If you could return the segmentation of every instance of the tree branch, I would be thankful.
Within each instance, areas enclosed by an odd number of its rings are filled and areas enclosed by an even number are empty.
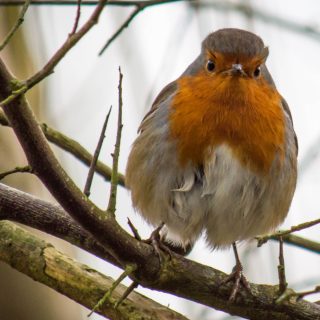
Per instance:
[[[118,178],[118,165],[120,150],[121,137],[123,125],[122,122],[122,109],[123,105],[122,96],[122,83],[123,75],[119,66],[119,74],[118,97],[118,116],[117,129],[116,140],[113,155],[112,153],[113,161],[110,191],[109,199],[107,209],[107,214],[110,214],[113,218],[115,217],[116,203],[117,196]]]
[[[293,234],[289,234],[282,236],[285,243],[299,247],[303,249],[309,250],[309,251],[320,254],[320,243],[318,242],[307,239]],[[274,240],[279,241],[279,238],[275,236],[270,239]]]
[[[120,263],[84,229],[79,226],[60,206],[39,199],[28,194],[0,183],[0,220],[9,220],[20,223],[47,233],[67,241],[72,244],[105,260],[119,267],[121,267]]]
[[[58,251],[50,244],[38,238],[29,232],[10,222],[2,221],[0,224],[0,260],[10,265],[17,270],[65,295],[86,307],[92,309],[96,303],[103,295],[114,284],[114,279],[103,275],[85,265],[79,263]],[[113,304],[106,303],[100,308],[96,312],[110,319],[122,320],[135,319],[145,320],[166,319],[188,320],[185,317],[157,303],[138,293],[133,292],[116,310]],[[123,285],[119,284],[113,291],[111,302],[120,299],[127,288]]]
[[[258,247],[262,246],[265,243],[272,238],[274,238],[287,235],[292,233],[293,232],[301,231],[301,230],[320,224],[320,219],[315,219],[317,220],[314,220],[302,223],[295,226],[291,226],[290,229],[284,230],[280,230],[276,232],[273,234],[269,234],[264,236],[256,237],[256,238],[258,242]]]
[[[101,150],[105,136],[106,131],[109,118],[112,109],[112,105],[108,112],[104,122],[96,148],[91,162],[84,189],[84,194],[89,197],[90,195],[91,184],[92,184],[94,173],[96,170],[97,163]]]
[[[186,259],[173,253],[171,260],[165,260],[160,277],[154,277],[152,281],[148,278],[148,274],[135,274],[134,279],[144,286],[153,289],[169,293],[236,315],[249,319],[270,320],[308,319],[313,320],[319,315],[320,306],[303,300],[298,302],[291,300],[278,304],[274,303],[278,293],[278,286],[261,285],[251,284],[253,296],[243,290],[234,303],[228,301],[230,293],[230,285],[220,285],[227,276],[223,273],[217,270]],[[85,231],[81,228],[57,206],[35,198],[9,187],[0,184],[0,219],[8,219],[25,224],[60,237],[118,266],[120,264]]]
[[[152,279],[156,277],[159,271],[159,261],[149,245],[139,242],[122,229],[113,218],[108,216],[91,202],[79,189],[63,169],[55,157],[46,140],[36,120],[34,115],[27,102],[23,96],[19,96],[10,103],[4,106],[3,109],[7,118],[15,132],[19,141],[34,172],[40,179],[51,193],[66,211],[116,258],[121,262],[123,266],[132,263],[137,263],[140,267],[139,271]],[[0,59],[0,98],[8,96],[12,90],[12,77]]]
[[[32,168],[29,166],[26,166],[22,167],[16,167],[14,168],[15,169],[9,170],[5,172],[0,173],[0,181],[6,177],[6,176],[17,173],[32,173]]]
[[[67,136],[43,123],[40,126],[42,130],[48,141],[54,144],[59,147],[65,151],[70,153],[83,163],[88,166],[92,163],[93,157],[83,146],[76,141],[68,137]],[[110,181],[112,171],[110,167],[98,160],[95,168],[96,172],[106,179],[106,180]],[[2,110],[0,108],[0,123],[1,125],[10,127],[10,125]],[[120,186],[125,186],[124,175],[118,172],[118,182]]]
[[[0,51],[2,51],[9,42],[14,35],[15,33],[21,25],[23,23],[25,14],[30,4],[31,0],[25,0],[24,4],[22,8],[18,18],[16,22],[6,37],[0,45]]]

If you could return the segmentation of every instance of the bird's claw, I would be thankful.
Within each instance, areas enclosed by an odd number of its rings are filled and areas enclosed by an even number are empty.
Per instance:
[[[239,291],[241,285],[248,291],[251,293],[251,290],[250,285],[248,281],[244,275],[242,265],[236,265],[233,269],[232,273],[220,284],[225,284],[231,281],[233,281],[234,282],[231,293],[229,299],[230,303],[234,301]]]
[[[169,256],[171,260],[172,256],[172,253],[170,249],[162,242],[160,232],[164,225],[164,223],[161,223],[151,234],[149,238],[145,240],[142,240],[142,242],[146,243],[151,245],[158,256],[161,264],[163,262],[163,258],[162,254],[163,251],[167,253]]]

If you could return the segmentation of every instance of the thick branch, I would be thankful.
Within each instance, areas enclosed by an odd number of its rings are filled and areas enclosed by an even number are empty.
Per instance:
[[[151,282],[147,275],[139,274],[139,283],[149,288],[173,294],[232,314],[241,316],[245,318],[262,320],[317,319],[320,313],[320,306],[304,301],[296,302],[294,298],[281,304],[275,304],[278,292],[278,286],[259,285],[251,284],[254,297],[245,291],[236,299],[235,303],[230,303],[228,299],[230,294],[230,285],[221,286],[221,282],[226,278],[225,274],[219,271],[173,254],[172,259],[165,262],[160,277]],[[57,206],[52,205],[6,186],[0,185],[0,218],[14,220],[50,233],[63,238],[78,246],[111,262],[110,255],[89,236]],[[114,265],[118,263],[113,260]]]
[[[50,244],[38,238],[27,231],[10,222],[2,221],[0,224],[0,260],[10,265],[17,270],[65,295],[86,307],[92,309],[96,303],[112,285],[114,280],[88,267],[73,260],[67,256],[59,252]],[[136,319],[145,320],[168,319],[187,320],[185,317],[155,302],[136,292],[132,292],[128,298],[115,310],[113,304],[106,303],[97,312],[109,319],[123,320]],[[126,287],[120,284],[113,292],[112,298],[111,302],[116,302],[122,296],[126,289]]]
[[[72,244],[89,252],[119,267],[121,267],[120,263],[90,235],[87,231],[82,228],[59,206],[39,199],[28,194],[0,183],[0,220],[9,220],[17,222],[42,231],[67,241]]]

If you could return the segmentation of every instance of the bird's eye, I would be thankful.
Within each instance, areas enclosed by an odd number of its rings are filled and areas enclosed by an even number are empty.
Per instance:
[[[260,76],[261,72],[261,68],[259,65],[255,70],[253,74],[255,78],[258,78]]]
[[[207,66],[206,67],[209,72],[213,72],[215,68],[215,64],[212,60],[208,60],[207,62]]]

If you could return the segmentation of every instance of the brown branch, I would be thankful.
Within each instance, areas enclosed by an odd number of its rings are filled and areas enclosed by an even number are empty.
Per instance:
[[[273,234],[266,235],[264,236],[256,237],[256,239],[258,242],[258,247],[262,246],[265,243],[269,240],[274,237],[278,237],[287,235],[293,232],[301,231],[302,230],[316,225],[320,223],[320,219],[316,219],[316,220],[309,221],[295,226],[291,226],[290,229],[277,231]]]
[[[118,180],[118,165],[120,150],[121,136],[123,124],[122,123],[122,108],[123,104],[122,97],[122,83],[123,75],[119,66],[119,74],[118,97],[118,116],[117,129],[116,140],[113,155],[112,153],[113,158],[113,162],[111,180],[111,184],[109,200],[107,208],[107,214],[110,214],[114,219],[115,215],[117,194]]]
[[[112,44],[117,37],[121,34],[124,29],[128,27],[131,22],[145,7],[143,7],[137,6],[127,19],[125,21],[114,34],[110,37],[106,43],[99,52],[99,55],[102,55],[107,48]]]
[[[88,166],[92,163],[93,157],[85,148],[76,141],[70,138],[58,131],[50,127],[46,124],[40,124],[40,126],[48,141],[49,141],[59,147],[65,151],[70,153],[83,163]],[[98,160],[95,168],[96,172],[106,179],[106,180],[110,181],[112,171],[110,167]],[[10,125],[2,110],[0,108],[0,124],[4,126],[10,126]],[[118,172],[118,181],[119,185],[124,186],[124,175]]]
[[[18,18],[16,22],[11,29],[8,34],[0,45],[0,51],[2,51],[9,42],[16,32],[21,25],[23,23],[25,14],[30,4],[31,0],[25,0],[24,4],[21,10]]]
[[[181,2],[183,1],[202,9],[213,8],[222,12],[234,11],[239,12],[245,15],[248,15],[248,13],[256,19],[278,26],[285,29],[306,35],[318,41],[320,40],[320,33],[317,27],[310,25],[305,25],[283,18],[273,15],[243,3],[238,3],[231,1],[201,1],[201,3],[197,0],[164,0],[159,3],[162,4],[173,2]],[[76,0],[32,0],[31,5],[77,5]],[[146,2],[145,0],[137,1],[110,1],[105,5],[110,6],[124,6],[122,7],[142,5]],[[24,0],[0,0],[0,6],[19,6],[24,4]],[[91,6],[97,5],[98,1],[86,1],[82,1],[82,5]],[[158,3],[153,3],[149,6],[157,4]]]
[[[92,269],[85,265],[79,263],[58,251],[50,244],[38,238],[34,235],[12,223],[4,221],[0,223],[0,260],[8,264],[17,270],[27,275],[33,279],[48,286],[90,309],[92,309],[95,304],[108,289],[112,288],[114,280]],[[97,312],[109,319],[114,320],[134,319],[141,320],[172,319],[187,320],[185,317],[177,313],[138,293],[134,292],[116,309],[113,304],[104,304]],[[112,302],[118,300],[125,293],[127,288],[120,284],[113,291]]]
[[[28,194],[15,189],[0,183],[0,220],[7,220],[14,221],[47,233],[64,240],[109,262],[119,267],[120,267],[120,263],[91,236],[86,230],[82,228],[59,206],[46,201],[41,200]]]
[[[11,83],[11,92],[6,95],[0,102],[0,106],[4,106],[10,103],[17,97],[25,93],[26,92],[49,75],[54,72],[55,67],[71,49],[98,21],[100,15],[104,7],[108,0],[99,0],[99,1],[94,11],[90,17],[85,24],[81,27],[79,31],[73,34],[70,34],[66,40],[60,48],[56,52],[46,64],[43,68],[23,82],[19,82],[13,79],[14,81],[14,87]]]
[[[86,198],[73,181],[65,172],[55,157],[46,140],[37,122],[33,113],[24,97],[20,96],[7,105],[3,106],[3,110],[13,129],[27,157],[29,164],[33,169],[35,173],[65,210],[85,229],[105,247],[116,258],[124,265],[134,262],[142,266],[142,271],[153,278],[159,271],[159,261],[153,254],[151,247],[145,244],[140,243],[132,237],[118,225],[116,221],[106,216],[105,212],[96,207],[90,200]],[[0,98],[5,97],[12,91],[12,77],[0,59]]]
[[[134,277],[140,284],[151,289],[169,293],[245,318],[262,320],[305,319],[315,320],[320,311],[320,306],[302,300],[297,303],[290,299],[282,304],[276,304],[275,299],[278,295],[278,286],[261,285],[251,284],[253,296],[244,289],[233,304],[228,301],[231,285],[220,285],[227,276],[220,271],[173,254],[171,260],[165,261],[160,277],[155,277],[148,279],[147,268],[145,273],[137,273]],[[0,219],[8,219],[22,223],[52,234],[62,238],[116,265],[120,266],[116,260],[86,232],[75,223],[59,206],[53,205],[11,188],[0,184]]]
[[[0,173],[0,181],[9,175],[17,173],[32,173],[32,168],[29,166],[26,166],[22,167],[15,167],[14,169],[6,171],[7,172]]]
[[[96,170],[97,163],[99,155],[100,154],[103,143],[108,122],[112,108],[111,106],[110,108],[105,119],[100,135],[99,140],[92,159],[89,170],[84,189],[84,194],[89,197],[90,193],[90,190],[93,179],[94,173]]]

